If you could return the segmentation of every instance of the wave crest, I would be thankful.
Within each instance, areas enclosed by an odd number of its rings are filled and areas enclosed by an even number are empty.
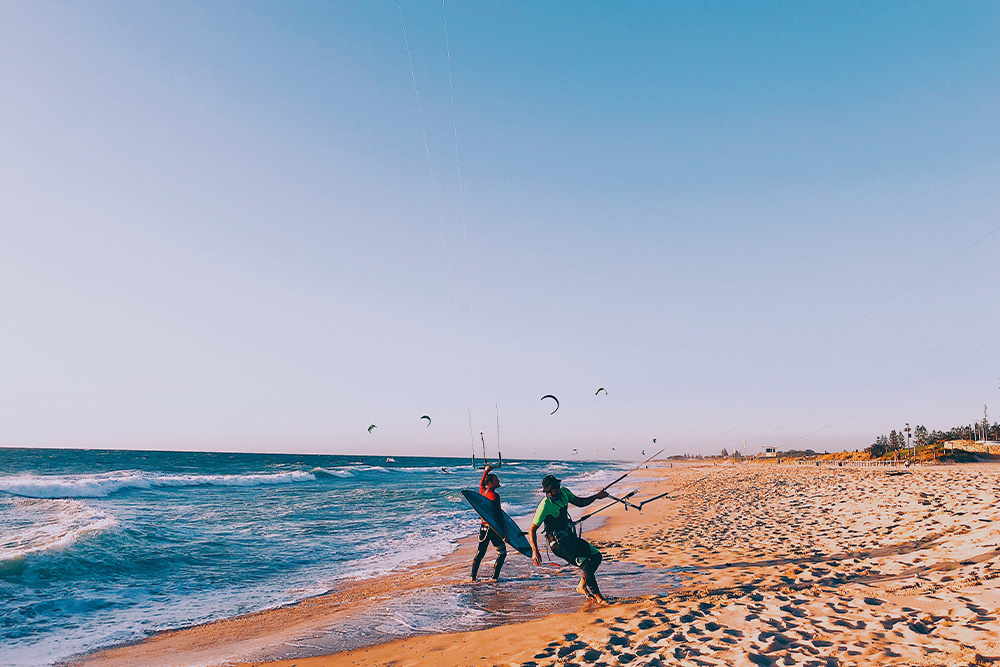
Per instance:
[[[21,497],[55,499],[62,498],[100,498],[125,489],[147,489],[171,487],[212,486],[256,486],[286,484],[317,480],[317,476],[312,472],[298,471],[267,474],[247,474],[213,475],[191,474],[174,475],[139,471],[115,471],[92,475],[20,475],[0,478],[0,491]]]
[[[350,478],[354,476],[349,470],[323,468],[321,467],[316,467],[309,472],[319,478],[327,478],[331,477],[346,478]]]
[[[90,507],[78,500],[25,499],[13,499],[7,515],[14,531],[0,533],[0,562],[14,560],[30,553],[68,547],[83,533],[109,529],[117,524],[117,520],[111,515],[99,509]]]

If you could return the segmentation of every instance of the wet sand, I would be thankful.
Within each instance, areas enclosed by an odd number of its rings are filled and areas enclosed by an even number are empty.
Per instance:
[[[606,524],[586,534],[606,555],[598,576],[607,595],[621,597],[609,607],[585,602],[572,591],[577,577],[571,569],[535,568],[519,555],[509,555],[511,582],[466,584],[473,545],[467,542],[450,559],[390,577],[358,583],[290,607],[160,635],[139,644],[94,654],[79,665],[186,665],[259,664],[277,657],[280,667],[335,665],[435,666],[502,665],[858,665],[874,662],[897,665],[1000,665],[1000,466],[988,464],[913,468],[905,471],[746,464],[739,466],[676,467],[641,470],[642,483],[620,484],[620,492],[642,485],[638,499],[676,488],[677,494],[636,511],[608,510]],[[466,632],[432,633],[354,648],[331,641],[356,619],[379,617],[381,603],[412,596],[413,605],[436,604],[443,589],[487,599],[472,627],[505,624]],[[382,642],[393,634],[361,632],[362,642]]]

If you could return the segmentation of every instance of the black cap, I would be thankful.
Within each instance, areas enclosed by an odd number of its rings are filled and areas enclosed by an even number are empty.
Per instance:
[[[558,487],[561,483],[561,480],[550,474],[545,476],[542,480],[541,484],[543,491]]]

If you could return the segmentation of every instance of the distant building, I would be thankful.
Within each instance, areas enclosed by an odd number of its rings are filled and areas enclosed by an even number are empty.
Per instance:
[[[777,457],[776,447],[766,447],[763,456],[766,457]]]

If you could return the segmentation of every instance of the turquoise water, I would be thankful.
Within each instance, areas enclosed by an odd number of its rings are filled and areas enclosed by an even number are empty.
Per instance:
[[[371,577],[404,566],[441,557],[455,549],[455,540],[475,533],[479,522],[458,491],[477,487],[481,472],[472,469],[467,459],[411,457],[325,456],[27,449],[0,449],[0,601],[0,664],[21,667],[52,664],[73,654],[141,638],[151,633],[285,604],[327,591],[344,577]],[[505,461],[501,472],[503,506],[514,518],[528,516],[540,499],[539,478],[552,472],[580,491],[597,488],[619,474],[623,465],[587,462]]]

